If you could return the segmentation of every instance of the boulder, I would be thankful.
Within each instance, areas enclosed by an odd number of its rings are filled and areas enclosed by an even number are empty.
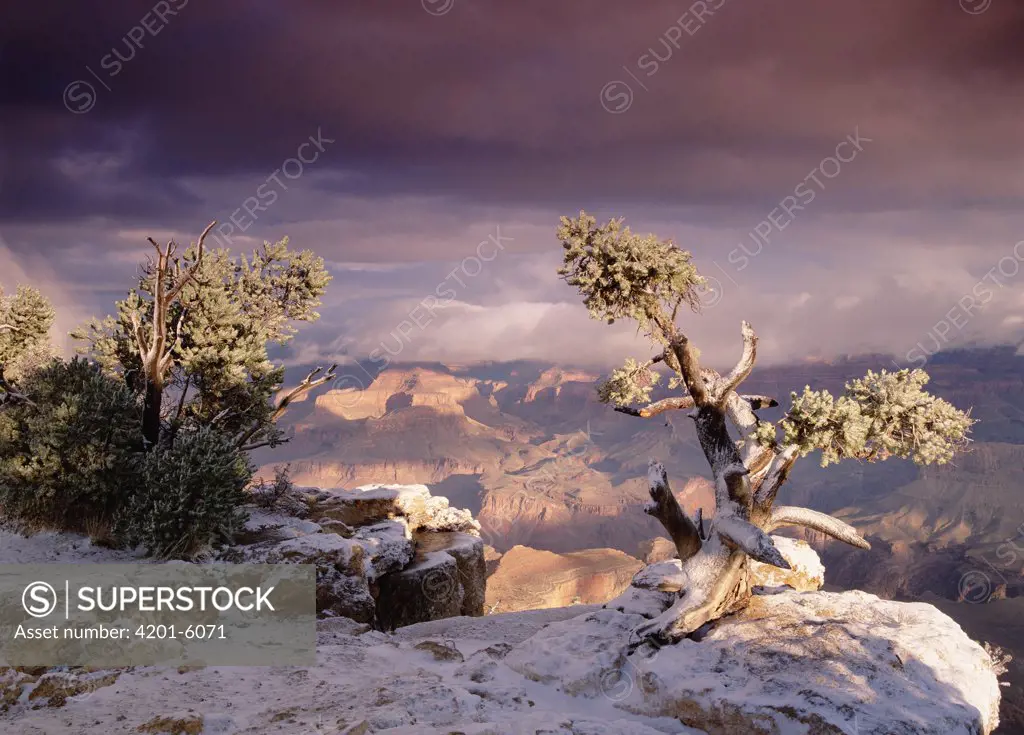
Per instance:
[[[754,597],[746,609],[716,621],[699,642],[689,639],[661,649],[646,645],[629,654],[630,631],[645,617],[609,609],[553,624],[516,646],[503,661],[526,677],[579,696],[610,699],[618,709],[648,717],[668,717],[712,735],[739,733],[791,733],[882,735],[897,733],[932,735],[990,733],[998,724],[999,687],[990,657],[981,646],[969,639],[954,621],[929,604],[890,602],[864,592],[788,592]]]
[[[456,560],[458,580],[464,591],[463,601],[460,610],[460,615],[475,616],[483,615],[486,590],[486,566],[483,540],[478,537],[458,532],[442,532],[422,533],[415,535],[416,551],[425,554],[442,551],[447,553]]]
[[[824,584],[824,575],[825,569],[816,552],[805,541],[779,536],[772,536],[775,546],[791,566],[791,570],[786,570],[756,561],[750,559],[750,585],[768,588],[776,588],[786,586],[798,591],[813,591],[820,590]]]
[[[220,556],[222,560],[240,563],[276,563],[309,564],[316,566],[316,586],[317,610],[320,615],[344,616],[363,623],[374,622],[376,615],[376,606],[371,586],[381,577],[402,568],[413,559],[413,546],[405,534],[405,525],[396,521],[385,521],[356,529],[351,539],[332,533],[313,533],[279,541],[263,541],[246,546],[233,547]]]
[[[219,560],[240,563],[282,563],[313,564],[316,568],[318,613],[323,617],[342,616],[364,623],[377,624],[391,628],[453,615],[483,615],[486,580],[486,562],[478,525],[468,511],[451,508],[446,497],[433,497],[425,485],[373,485],[350,490],[317,491],[306,488],[294,495],[306,511],[301,517],[278,510],[253,507],[239,544],[220,553]]]
[[[367,562],[365,548],[354,540],[337,535],[320,533],[278,542],[264,542],[250,546],[233,548],[223,559],[243,563],[265,563],[310,564],[316,567],[316,598],[318,614],[344,616],[363,623],[373,622],[376,609],[366,572]]]
[[[400,627],[441,618],[460,616],[465,594],[460,578],[458,564],[455,558],[444,550],[417,555],[417,560],[408,567],[383,577],[379,583],[378,608],[378,622],[383,630],[393,630]]]

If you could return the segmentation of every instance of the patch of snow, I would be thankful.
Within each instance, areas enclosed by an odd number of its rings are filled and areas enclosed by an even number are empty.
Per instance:
[[[383,521],[372,525],[358,528],[351,540],[362,546],[366,552],[364,563],[365,575],[369,581],[374,581],[385,574],[402,569],[414,558],[413,545],[407,537],[407,528],[404,523],[396,521]]]
[[[24,535],[8,529],[0,528],[0,563],[8,564],[57,563],[126,563],[145,563],[144,550],[140,549],[135,551],[112,549],[93,544],[89,537],[81,534],[44,531],[29,535]]]

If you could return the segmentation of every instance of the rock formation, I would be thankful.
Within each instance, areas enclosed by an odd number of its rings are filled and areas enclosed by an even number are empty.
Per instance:
[[[101,732],[117,735],[136,733],[153,720],[196,723],[195,732],[261,735],[308,732],[497,735],[690,735],[793,734],[810,735],[989,735],[998,724],[999,689],[993,659],[950,619],[929,605],[889,602],[865,593],[790,592],[755,597],[741,614],[720,619],[701,638],[654,650],[628,651],[628,632],[658,608],[635,614],[581,606],[470,618],[458,617],[412,625],[387,634],[337,618],[319,622],[317,666],[307,668],[206,668],[166,672],[142,668],[120,672],[63,672],[59,681],[67,697],[32,696],[53,675],[0,671],[0,690],[11,707],[0,715],[0,730],[7,732]]]
[[[479,525],[468,511],[450,507],[447,498],[432,496],[424,485],[397,486],[371,485],[345,491],[302,490],[290,500],[291,513],[254,511],[247,524],[244,544],[227,549],[220,557],[224,561],[311,564],[317,568],[317,612],[322,616],[340,616],[388,630],[414,623],[457,615],[483,615],[486,578],[483,541],[479,536]]]
[[[775,536],[774,541],[793,569],[787,580],[753,567],[754,596],[744,611],[718,619],[677,645],[636,647],[630,635],[637,625],[662,613],[673,601],[660,587],[679,572],[678,558],[641,568],[624,593],[603,608],[587,605],[474,617],[452,617],[482,598],[482,586],[464,583],[483,575],[483,546],[466,517],[419,488],[377,486],[344,493],[304,492],[305,518],[278,512],[254,513],[243,556],[310,561],[334,579],[367,580],[373,601],[398,607],[383,614],[434,619],[385,632],[342,616],[319,619],[315,667],[184,667],[173,671],[149,667],[110,671],[0,668],[0,732],[63,733],[196,732],[222,735],[333,732],[351,735],[385,732],[407,735],[429,732],[487,735],[554,733],[564,735],[731,735],[738,733],[825,735],[989,735],[998,724],[1000,657],[972,641],[950,618],[929,604],[889,602],[863,592],[819,592],[821,565],[805,543]]]

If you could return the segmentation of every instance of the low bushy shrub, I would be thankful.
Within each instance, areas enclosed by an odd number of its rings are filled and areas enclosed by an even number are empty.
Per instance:
[[[31,400],[8,403],[0,413],[0,514],[29,528],[49,528],[82,531],[109,523],[135,487],[137,463],[140,457],[139,434],[141,411],[137,398],[120,379],[104,374],[99,367],[77,357],[69,362],[55,359],[26,375],[19,384],[19,390]]]
[[[132,546],[142,545],[152,554],[159,557],[187,558],[212,545],[230,541],[248,518],[241,506],[250,499],[245,490],[253,475],[253,469],[245,453],[237,449],[234,442],[206,426],[189,431],[179,431],[171,442],[157,444],[141,461],[138,485],[117,518],[114,530],[117,539]]]

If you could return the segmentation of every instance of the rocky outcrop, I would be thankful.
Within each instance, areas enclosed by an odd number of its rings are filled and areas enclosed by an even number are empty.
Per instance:
[[[415,538],[418,551],[423,554],[445,553],[455,559],[458,584],[464,589],[460,613],[464,615],[476,616],[484,614],[487,581],[486,556],[484,545],[481,539],[475,536],[459,532],[432,532],[418,533]]]
[[[417,554],[414,563],[398,572],[381,579],[378,600],[378,621],[382,629],[391,630],[416,623],[460,615],[483,616],[486,581],[486,569],[484,557],[484,544],[480,538],[465,533],[449,532],[429,532],[416,535]]]
[[[815,591],[823,588],[825,569],[817,554],[805,541],[773,535],[772,539],[776,547],[790,565],[789,570],[750,560],[750,582],[752,586],[770,589],[786,587],[799,591]]]
[[[678,552],[673,542],[664,537],[656,537],[651,539],[641,542],[638,549],[640,559],[646,564],[655,564],[672,559],[677,557]]]
[[[867,593],[788,592],[754,597],[747,609],[721,619],[699,639],[657,649],[646,646],[629,653],[630,631],[664,609],[656,605],[642,614],[606,609],[551,625],[513,649],[503,662],[525,677],[578,697],[611,699],[617,709],[638,715],[671,718],[710,735],[741,733],[792,733],[881,735],[907,734],[990,733],[998,725],[999,685],[988,653],[965,635],[955,622],[928,604],[887,602]]]
[[[290,512],[272,512],[254,509],[240,539],[242,543],[221,552],[219,559],[233,562],[310,564],[316,567],[317,611],[322,616],[339,616],[387,629],[454,615],[483,615],[486,578],[484,545],[478,534],[479,525],[468,511],[450,507],[446,498],[432,496],[426,486],[371,485],[351,490],[325,491],[307,488],[283,499]]]
[[[529,384],[523,402],[528,403],[535,401],[540,393],[547,391],[551,393],[551,397],[557,397],[568,384],[576,383],[583,385],[572,386],[578,393],[582,393],[585,398],[589,398],[594,391],[593,384],[597,382],[600,376],[582,371],[569,370],[554,367],[544,370],[533,382]]]
[[[787,592],[756,597],[746,611],[722,619],[701,638],[654,650],[641,648],[629,653],[630,631],[646,615],[577,607],[468,618],[456,617],[407,626],[390,635],[336,619],[319,621],[317,665],[310,667],[205,667],[164,675],[142,667],[126,671],[94,696],[68,696],[64,706],[33,708],[27,684],[0,717],[0,732],[135,734],[154,718],[202,720],[205,732],[267,734],[306,732],[497,735],[540,732],[555,735],[894,735],[988,735],[995,727],[999,692],[991,658],[949,619],[929,605],[888,602],[864,593]]]

